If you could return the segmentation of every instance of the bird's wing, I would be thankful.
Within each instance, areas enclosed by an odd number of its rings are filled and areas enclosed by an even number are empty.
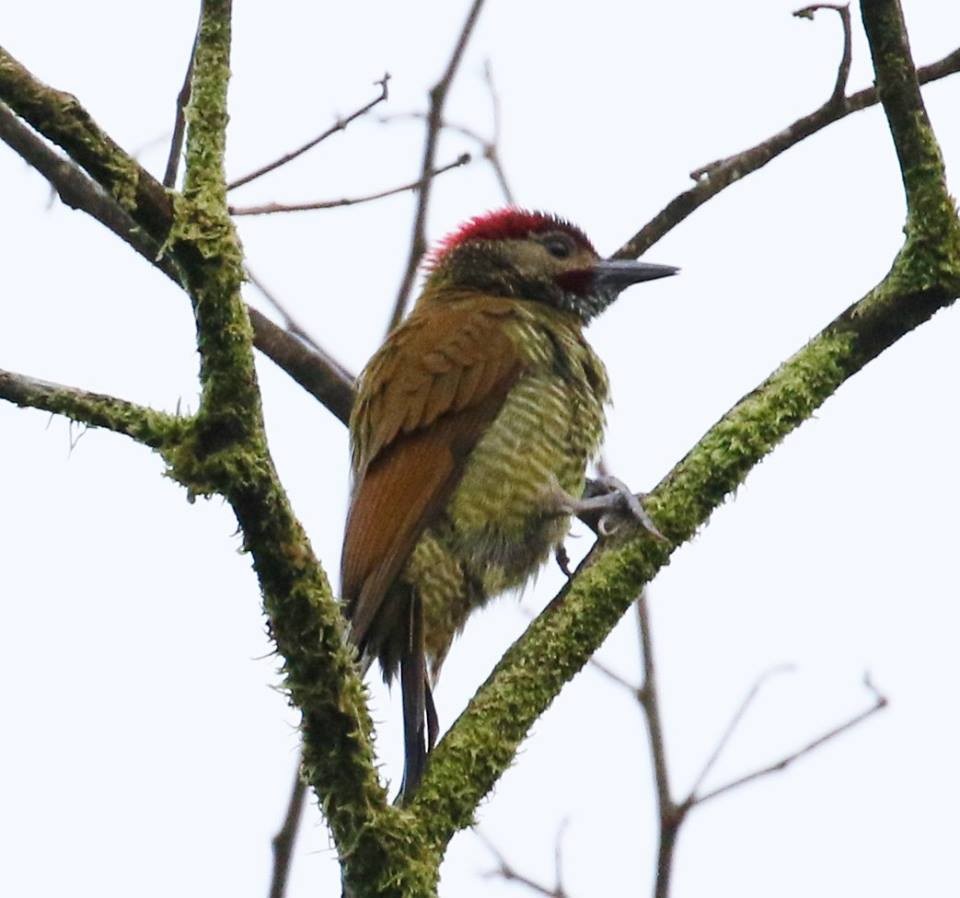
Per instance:
[[[403,567],[424,529],[439,515],[456,486],[472,448],[502,407],[505,397],[522,372],[521,358],[503,326],[505,318],[514,313],[507,301],[485,300],[483,307],[459,302],[431,307],[429,314],[414,314],[386,343],[366,369],[351,426],[354,444],[354,487],[344,540],[341,576],[353,641],[362,648],[367,645],[371,625],[379,612],[387,591]]]

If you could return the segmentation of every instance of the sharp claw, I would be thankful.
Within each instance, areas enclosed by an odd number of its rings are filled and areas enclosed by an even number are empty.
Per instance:
[[[598,529],[601,535],[605,537],[611,536],[619,529],[619,525],[616,520],[613,514],[607,513],[602,515],[598,523]]]
[[[595,481],[606,489],[608,493],[614,493],[618,496],[628,513],[636,520],[653,536],[664,543],[670,541],[660,532],[643,506],[640,498],[630,490],[628,486],[621,480],[611,475],[604,475]],[[605,515],[600,520],[599,527],[602,534],[608,536],[615,532],[617,526],[610,515]]]
[[[565,576],[569,579],[572,577],[572,573],[569,564],[570,559],[564,545],[559,543],[555,548],[555,558],[558,565]]]

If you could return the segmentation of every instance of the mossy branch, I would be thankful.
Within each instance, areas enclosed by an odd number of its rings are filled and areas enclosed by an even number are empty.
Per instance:
[[[130,242],[131,222],[146,235],[141,251],[162,245],[167,262],[162,268],[186,287],[194,307],[201,360],[201,403],[194,418],[178,420],[107,397],[6,375],[0,396],[124,433],[162,450],[172,476],[195,494],[221,493],[234,508],[260,581],[271,631],[284,660],[283,675],[292,700],[303,712],[305,772],[320,796],[347,869],[359,881],[407,886],[421,880],[421,892],[436,884],[436,863],[428,871],[409,861],[414,830],[400,812],[388,805],[374,765],[371,722],[353,656],[344,639],[343,620],[324,573],[278,479],[267,447],[252,353],[252,330],[239,292],[243,278],[241,250],[226,208],[223,168],[230,41],[230,4],[224,0],[209,0],[203,4],[201,28],[196,47],[183,194],[167,193],[102,131],[73,97],[43,85],[0,49],[0,94],[32,127],[67,151],[73,162],[60,159],[31,132],[4,116],[5,136],[53,182],[67,187],[96,217],[110,218],[113,230]],[[116,204],[119,215],[103,209],[104,199]]]
[[[410,847],[419,838],[401,812],[389,805],[374,764],[372,726],[352,650],[345,640],[343,618],[325,575],[279,481],[268,449],[253,358],[252,331],[240,293],[243,276],[242,252],[227,208],[223,163],[229,74],[231,5],[229,0],[204,0],[195,51],[191,99],[185,115],[188,124],[183,195],[177,196],[169,244],[193,303],[197,327],[202,394],[192,441],[180,447],[173,471],[192,489],[221,493],[234,509],[259,580],[272,636],[283,659],[284,684],[303,717],[304,772],[320,799],[355,894],[408,894],[435,886],[437,865],[419,864],[421,852]]]
[[[184,437],[190,427],[190,419],[165,413],[105,394],[89,392],[70,386],[48,382],[5,370],[0,370],[0,397],[21,407],[41,410],[65,416],[76,422],[109,430],[129,437],[155,450],[164,451],[178,444]]]
[[[97,124],[74,96],[43,84],[5,50],[0,47],[0,98],[10,105],[9,109],[0,102],[0,138],[47,179],[68,206],[84,211],[103,224],[181,287],[182,274],[168,254],[160,251],[168,239],[173,221],[173,193],[167,193],[137,161],[123,151]],[[256,346],[345,423],[348,415],[352,385],[335,362],[305,346],[296,336],[285,331],[253,308],[248,306]],[[69,159],[61,156],[33,131],[18,121],[11,108],[36,130],[68,152]],[[129,195],[130,184],[142,186],[137,203],[122,205],[119,199]],[[99,150],[108,155],[109,159],[98,156]]]
[[[163,242],[171,219],[171,201],[167,191],[101,129],[73,95],[50,87],[37,79],[4,49],[0,46],[0,97],[22,118],[46,138],[59,146],[91,176],[121,208],[135,218],[153,239]]]
[[[883,282],[836,319],[757,388],[731,409],[663,480],[645,502],[661,531],[672,541],[668,547],[642,532],[627,529],[595,548],[567,586],[511,648],[435,750],[412,807],[436,847],[444,846],[455,832],[471,823],[475,809],[509,764],[529,728],[600,645],[641,590],[668,561],[673,549],[694,535],[752,468],[847,380],[892,343],[956,299],[960,291],[960,222],[948,193],[938,146],[922,103],[897,0],[863,0],[862,11],[872,50],[879,92],[903,169],[909,212],[904,246]]]

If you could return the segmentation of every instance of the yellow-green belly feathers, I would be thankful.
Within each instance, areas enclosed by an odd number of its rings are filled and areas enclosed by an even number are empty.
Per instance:
[[[444,513],[420,538],[398,580],[418,590],[424,607],[427,657],[435,674],[453,639],[472,610],[501,591],[522,585],[543,563],[566,534],[569,518],[546,512],[547,499],[559,489],[578,498],[582,494],[586,464],[599,448],[604,421],[603,406],[609,392],[604,368],[569,317],[535,304],[523,304],[521,312],[507,324],[509,336],[521,350],[526,370],[509,393],[497,417],[473,449]]]

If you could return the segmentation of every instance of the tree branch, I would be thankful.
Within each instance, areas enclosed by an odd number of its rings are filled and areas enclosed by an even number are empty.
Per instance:
[[[563,821],[558,830],[555,842],[555,883],[551,888],[521,872],[509,862],[499,848],[478,829],[474,827],[474,833],[495,858],[498,867],[486,875],[490,877],[495,877],[522,885],[534,893],[547,898],[570,898],[563,884],[562,867],[562,841],[567,821]]]
[[[792,665],[778,665],[762,674],[753,684],[730,720],[727,726],[697,777],[690,791],[686,804],[692,804],[696,802],[696,796],[702,785],[725,749],[740,723],[762,687],[775,675],[793,670]]]
[[[822,3],[817,3],[797,10],[793,13],[794,17],[812,20],[816,12],[823,9],[830,9],[838,13],[841,19],[843,31],[843,48],[834,88],[828,103],[842,104],[845,96],[852,59],[852,29],[849,5],[841,5]]]
[[[240,207],[234,206],[229,207],[230,214],[236,216],[271,214],[292,212],[321,210],[361,204],[374,201],[415,189],[421,191],[427,181],[453,169],[463,166],[471,161],[470,153],[463,153],[453,161],[431,171],[425,176],[396,187],[356,197],[291,204],[285,204],[273,202],[255,206]]]
[[[376,106],[388,99],[388,83],[391,77],[389,73],[385,73],[381,79],[375,82],[381,89],[380,94],[372,100],[344,118],[337,120],[334,124],[319,135],[300,147],[283,155],[277,159],[245,175],[230,182],[227,186],[228,191],[235,189],[269,173],[291,161],[319,144],[336,133],[345,130],[350,123],[366,114]]]
[[[0,138],[9,145],[32,167],[45,177],[66,205],[85,212],[102,224],[182,288],[181,273],[168,255],[160,253],[159,244],[147,235],[132,216],[125,211],[73,162],[54,151],[29,128],[22,124],[10,110],[0,102]],[[343,422],[347,422],[353,394],[353,376],[323,350],[309,348],[293,335],[280,328],[252,306],[248,306],[247,311],[254,329],[254,345]],[[169,232],[169,222],[164,229]]]
[[[300,761],[299,757],[293,785],[284,820],[281,827],[272,839],[273,867],[269,892],[269,898],[283,898],[286,889],[293,849],[299,827],[306,796],[306,785],[300,773]]]
[[[186,123],[185,111],[190,98],[194,59],[196,52],[199,27],[199,21],[197,29],[189,56],[188,64],[182,85],[177,97],[175,107],[175,118],[168,158],[162,183],[166,188],[173,189],[176,185],[180,157],[182,152]]]
[[[397,325],[403,317],[419,264],[426,249],[426,217],[432,181],[427,176],[434,168],[437,142],[442,125],[443,109],[450,87],[464,53],[467,43],[482,9],[484,0],[473,0],[469,11],[443,75],[431,90],[421,174],[423,185],[418,191],[418,199],[408,259],[391,315],[388,331]]]
[[[46,138],[59,146],[160,245],[165,242],[172,217],[171,201],[166,189],[98,127],[89,114],[72,95],[52,88],[39,81],[4,49],[0,47],[0,98],[19,116]]]
[[[202,396],[191,439],[174,457],[172,475],[196,492],[224,495],[234,511],[259,581],[271,634],[283,659],[284,686],[302,715],[303,773],[319,798],[341,857],[345,880],[357,896],[427,894],[435,890],[439,858],[429,847],[411,853],[410,842],[417,837],[407,814],[387,804],[385,791],[379,780],[372,747],[372,726],[353,648],[347,643],[343,615],[273,466],[266,439],[252,350],[252,330],[241,299],[243,260],[233,223],[228,214],[223,166],[229,69],[231,8],[229,0],[204,0],[194,65],[183,193],[178,199],[169,244],[180,265],[195,310]]]
[[[76,422],[109,430],[129,437],[155,450],[164,450],[175,446],[183,440],[189,428],[190,420],[161,412],[108,395],[85,391],[74,387],[35,379],[28,376],[0,369],[0,398],[25,408],[32,408],[65,416]]]
[[[876,714],[887,706],[889,700],[877,690],[868,677],[864,677],[864,683],[874,696],[874,702],[869,708],[828,731],[797,750],[769,765],[738,778],[724,785],[698,796],[695,788],[684,805],[685,811],[703,804],[717,797],[765,776],[784,770],[796,761]]]
[[[908,218],[906,245],[881,283],[841,315],[724,416],[646,498],[645,504],[674,546],[690,538],[762,458],[821,405],[844,382],[895,341],[951,303],[960,293],[960,223],[947,190],[935,138],[924,111],[895,0],[864,0],[863,12],[874,56],[879,91],[905,173],[909,209],[924,209],[922,223],[913,212]],[[625,528],[591,551],[571,581],[513,645],[434,751],[412,808],[437,846],[444,846],[456,831],[469,824],[473,810],[508,766],[531,725],[596,650],[641,589],[668,560],[673,550],[642,532]]]
[[[500,154],[501,115],[500,110],[500,100],[494,84],[491,65],[488,59],[484,65],[484,76],[487,83],[491,101],[493,120],[493,132],[490,138],[485,137],[477,131],[461,124],[450,122],[445,120],[441,122],[441,129],[459,134],[474,142],[480,147],[483,158],[489,162],[502,193],[505,201],[508,205],[514,205],[516,201],[509,184]],[[420,121],[426,121],[428,117],[427,113],[410,112],[379,117],[381,124],[404,119],[414,119]]]
[[[699,183],[677,196],[614,253],[613,258],[635,258],[641,255],[706,202],[736,182],[759,169],[801,141],[844,117],[878,103],[877,89],[872,87],[844,97],[839,101],[833,95],[817,110],[797,120],[761,143],[730,157],[712,162],[694,171],[691,176]],[[960,71],[960,47],[942,59],[917,71],[916,76],[921,85]],[[843,68],[842,61],[837,78],[838,84]]]

